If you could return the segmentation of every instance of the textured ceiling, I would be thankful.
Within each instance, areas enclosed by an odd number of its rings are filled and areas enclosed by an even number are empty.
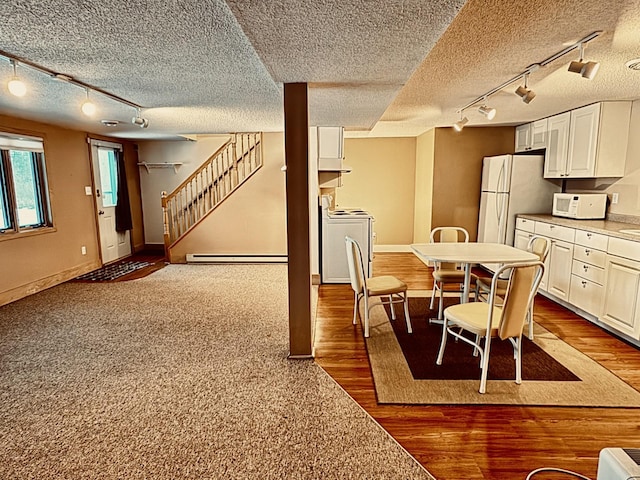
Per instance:
[[[460,117],[455,111],[475,98],[593,31],[605,31],[586,46],[586,58],[601,61],[600,73],[592,82],[565,71],[569,61],[578,57],[575,51],[530,75],[529,85],[538,95],[528,106],[513,93],[517,83],[491,97],[488,102],[499,109],[493,124],[512,124],[540,118],[598,100],[640,98],[640,72],[629,71],[623,63],[640,55],[640,0],[603,2],[599,0],[539,0],[519,3],[493,0],[366,0],[204,0],[86,1],[50,0],[9,0],[0,8],[0,49],[142,105],[151,127],[143,130],[128,123],[136,110],[92,93],[100,111],[94,120],[87,120],[78,111],[85,94],[81,88],[19,66],[18,72],[28,84],[30,91],[22,100],[9,95],[5,86],[12,73],[10,64],[0,57],[0,112],[124,138],[169,138],[181,134],[223,133],[237,131],[271,131],[283,129],[282,82],[309,82],[310,124],[343,125],[356,136],[416,136],[435,126],[449,126]],[[472,109],[465,111],[472,125],[490,124]],[[112,130],[101,125],[99,119],[113,119],[123,122]]]

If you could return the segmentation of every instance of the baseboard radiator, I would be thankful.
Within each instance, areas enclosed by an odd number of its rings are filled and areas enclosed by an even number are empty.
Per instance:
[[[597,480],[635,480],[640,479],[640,449],[614,448],[605,448],[600,452],[598,465]]]
[[[236,254],[187,254],[186,259],[187,263],[243,263],[247,264],[258,263],[287,263],[288,260],[287,255],[258,255],[252,254],[248,255]]]

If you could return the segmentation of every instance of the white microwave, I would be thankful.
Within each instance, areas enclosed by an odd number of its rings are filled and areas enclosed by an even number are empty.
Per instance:
[[[604,219],[606,210],[607,198],[607,194],[582,194],[560,193],[554,193],[552,215],[557,216],[578,219]]]

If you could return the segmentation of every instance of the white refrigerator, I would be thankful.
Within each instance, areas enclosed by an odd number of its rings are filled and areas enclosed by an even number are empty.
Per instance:
[[[533,213],[551,213],[554,193],[561,191],[561,186],[553,181],[543,178],[544,156],[540,155],[501,155],[483,158],[482,181],[477,241],[487,243],[499,243],[513,245],[516,216],[520,214]],[[490,265],[483,265],[488,269],[493,270]]]

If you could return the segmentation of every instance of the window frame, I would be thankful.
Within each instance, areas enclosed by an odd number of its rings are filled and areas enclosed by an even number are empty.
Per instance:
[[[3,197],[4,211],[8,224],[6,228],[0,230],[0,240],[36,233],[42,233],[53,230],[53,220],[50,202],[50,195],[46,167],[46,161],[44,153],[44,138],[23,135],[1,131],[0,136],[0,193]],[[34,176],[33,191],[36,208],[40,214],[41,223],[32,225],[20,226],[17,197],[15,189],[15,178],[13,172],[10,151],[26,151],[30,153],[31,168]]]

